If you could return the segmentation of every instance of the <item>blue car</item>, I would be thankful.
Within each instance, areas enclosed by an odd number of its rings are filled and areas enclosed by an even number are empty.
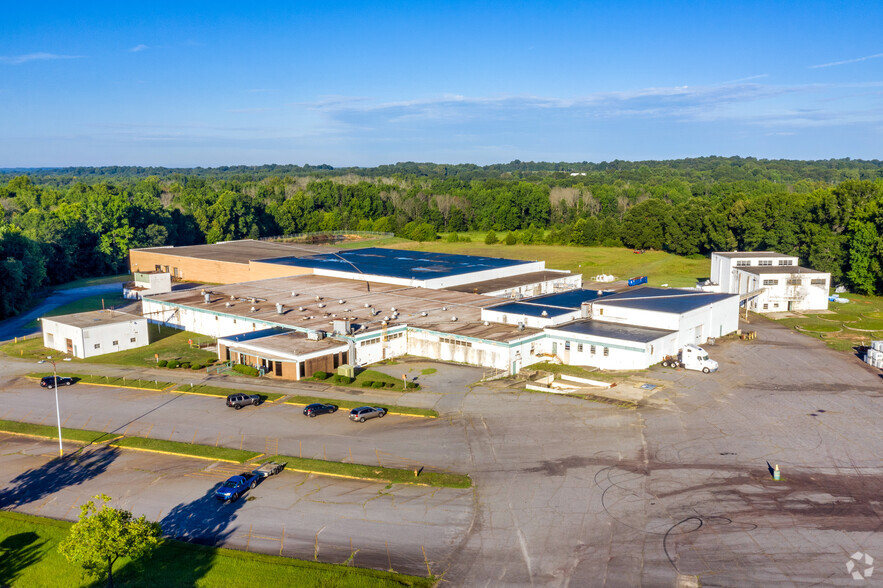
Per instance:
[[[237,500],[246,490],[255,488],[261,476],[253,472],[247,472],[240,475],[232,476],[221,485],[215,492],[215,497],[220,500],[227,502]]]

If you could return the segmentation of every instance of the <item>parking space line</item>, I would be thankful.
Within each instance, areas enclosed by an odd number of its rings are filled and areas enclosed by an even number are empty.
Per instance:
[[[154,428],[154,424],[151,423],[148,428],[146,432],[142,434],[145,437],[149,437],[150,431],[151,433],[153,426]]]
[[[88,425],[91,420],[92,416],[90,415],[87,420],[83,425],[83,428],[86,429]]]
[[[193,438],[191,442],[192,445],[193,443],[194,445],[198,430],[199,429],[196,429],[194,433]]]
[[[168,440],[171,440],[176,430],[176,426],[175,428],[174,426],[169,436]]]

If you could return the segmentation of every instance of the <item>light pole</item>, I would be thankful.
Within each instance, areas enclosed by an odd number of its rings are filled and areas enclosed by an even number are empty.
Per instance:
[[[55,395],[58,430],[59,452],[59,457],[63,457],[63,452],[61,428],[60,411],[58,395],[58,379],[56,365],[56,361],[49,355],[46,360],[41,360],[37,363],[44,363],[48,360],[53,366],[53,384]],[[71,360],[65,357],[64,361],[69,361]]]

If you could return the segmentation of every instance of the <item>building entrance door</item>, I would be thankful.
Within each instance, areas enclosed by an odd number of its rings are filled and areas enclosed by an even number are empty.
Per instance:
[[[73,348],[72,341],[69,337],[65,340],[66,342],[66,351],[69,355],[73,352]]]

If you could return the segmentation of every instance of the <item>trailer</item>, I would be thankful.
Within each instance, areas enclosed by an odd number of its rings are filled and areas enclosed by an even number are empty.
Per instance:
[[[251,473],[261,478],[265,478],[279,473],[285,469],[286,463],[268,462],[256,469]]]
[[[707,374],[718,370],[719,364],[714,360],[710,359],[706,351],[697,345],[688,344],[678,351],[677,356],[664,356],[662,363],[663,367],[681,368],[700,371]]]

